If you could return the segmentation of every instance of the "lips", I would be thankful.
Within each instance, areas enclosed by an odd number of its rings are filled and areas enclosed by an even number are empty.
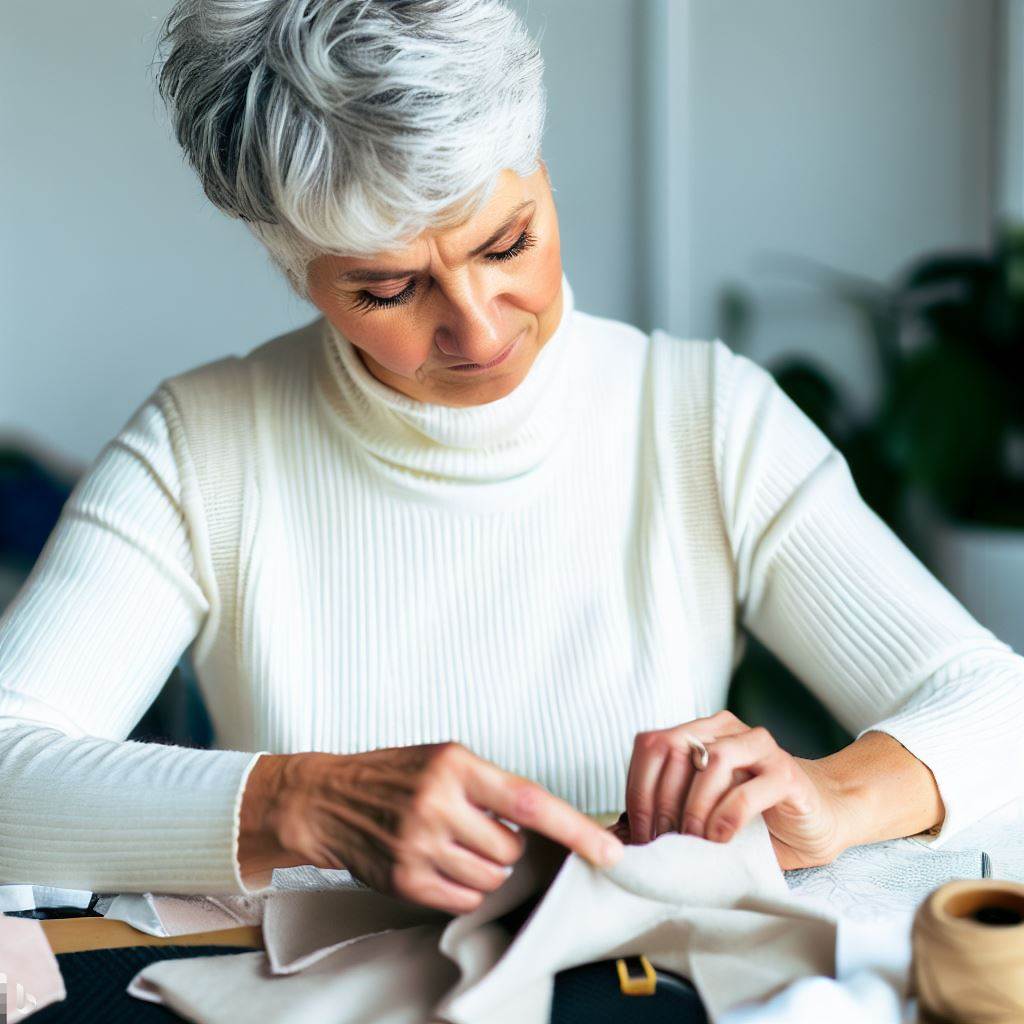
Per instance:
[[[497,365],[505,360],[516,345],[523,332],[519,332],[521,333],[494,359],[484,364],[469,363],[457,364],[448,367],[449,369],[460,370],[473,370],[486,369]]]

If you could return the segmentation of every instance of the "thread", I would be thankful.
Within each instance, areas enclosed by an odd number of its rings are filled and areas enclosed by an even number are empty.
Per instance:
[[[919,1021],[923,1024],[1018,1024],[1024,1020],[1024,884],[997,879],[955,880],[937,887],[925,898],[915,914],[912,932],[911,993],[918,998]]]

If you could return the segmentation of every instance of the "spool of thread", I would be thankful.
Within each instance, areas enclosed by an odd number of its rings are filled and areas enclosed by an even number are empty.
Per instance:
[[[950,1024],[1009,1024],[1024,1021],[1024,884],[994,879],[948,881],[931,892],[918,908],[913,921],[912,938],[911,993],[918,998],[919,1022]]]

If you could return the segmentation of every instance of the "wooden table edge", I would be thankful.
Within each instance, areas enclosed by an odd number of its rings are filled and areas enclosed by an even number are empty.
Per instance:
[[[154,936],[140,931],[124,921],[95,917],[41,920],[40,924],[54,954],[136,946],[189,945],[221,945],[242,946],[258,949],[264,948],[261,926],[245,926],[165,937]]]

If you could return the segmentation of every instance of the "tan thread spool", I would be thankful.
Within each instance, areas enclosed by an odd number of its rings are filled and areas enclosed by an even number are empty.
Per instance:
[[[953,1024],[1020,1024],[1024,1019],[1024,885],[1009,880],[983,879],[950,881],[938,887],[925,898],[915,914],[912,931],[911,994],[918,998],[918,1022]]]

